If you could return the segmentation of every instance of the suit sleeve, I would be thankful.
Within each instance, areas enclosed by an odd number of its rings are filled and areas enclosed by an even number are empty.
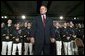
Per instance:
[[[35,37],[36,29],[36,18],[34,18],[32,24],[32,31],[31,36]]]
[[[51,22],[50,27],[50,32],[51,38],[55,38],[55,34],[54,30],[53,21],[54,20],[50,19]]]

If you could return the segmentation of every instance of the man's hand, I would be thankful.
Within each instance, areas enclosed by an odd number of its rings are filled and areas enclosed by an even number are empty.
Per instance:
[[[13,39],[15,38],[14,36]]]
[[[51,42],[54,43],[56,41],[55,38],[50,38]]]
[[[31,36],[30,40],[33,45],[35,41],[33,36],[32,38]]]
[[[73,35],[74,38],[76,38],[76,35]]]
[[[16,38],[16,41],[19,42],[19,38]]]
[[[9,39],[9,36],[6,36],[6,39]]]
[[[4,36],[6,36],[6,34],[1,35]]]
[[[65,37],[65,35],[62,36]]]
[[[71,39],[69,38],[71,37],[67,37],[67,40]]]

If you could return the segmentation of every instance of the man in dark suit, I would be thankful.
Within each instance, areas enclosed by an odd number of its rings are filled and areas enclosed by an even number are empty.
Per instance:
[[[54,36],[53,27],[53,23],[52,19],[46,16],[47,9],[46,6],[42,5],[40,8],[40,16],[38,16],[34,19],[33,24],[33,32],[34,38],[31,39],[32,42],[34,42],[34,55],[41,55],[43,52],[43,55],[50,55],[50,42],[54,42],[55,41]]]

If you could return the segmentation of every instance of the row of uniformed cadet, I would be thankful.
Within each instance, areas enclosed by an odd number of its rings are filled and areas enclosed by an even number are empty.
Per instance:
[[[78,48],[75,42],[75,40],[77,36],[78,32],[76,28],[74,28],[74,24],[72,22],[66,23],[63,24],[63,27],[61,27],[61,25],[57,22],[55,25],[55,29],[54,27],[55,31],[56,43],[55,41],[56,45],[56,55],[62,55],[62,48],[64,50],[64,54],[67,55],[78,55]]]
[[[19,23],[15,23],[17,24],[14,26],[12,24],[12,20],[8,20],[7,23],[8,23],[7,26],[3,26],[6,24],[2,23],[1,26],[1,35],[2,39],[1,37],[2,41],[2,49],[1,54],[3,55],[7,55],[5,54],[9,55],[13,54],[11,55],[16,55],[17,51],[19,55],[22,55],[22,53],[25,55],[29,55],[27,54],[32,55],[33,55],[33,43],[31,43],[32,32],[31,25],[31,24],[26,22],[25,21],[24,26],[25,27],[21,28]],[[54,27],[55,42],[56,46],[56,55],[62,55],[62,49],[64,49],[65,55],[71,55],[78,54],[78,48],[75,42],[73,41],[77,38],[75,37],[82,37],[80,36],[81,34],[80,30],[79,30],[75,28],[74,29],[74,24],[71,22],[62,24],[64,25],[62,26],[57,22]],[[83,32],[82,33],[83,35]]]
[[[9,19],[7,22],[8,23],[6,27],[4,25],[6,24],[2,23],[1,26],[1,35],[2,39],[1,37],[2,41],[2,47],[1,54],[4,55],[16,55],[17,52],[19,55],[22,55],[22,53],[25,55],[28,55],[28,51],[30,56],[31,55],[33,54],[32,51],[32,43],[30,41],[31,39],[30,38],[32,37],[31,32],[31,23],[29,23],[25,22],[25,27],[23,28],[21,28],[19,23],[15,23],[17,24],[14,26],[12,24],[12,20]],[[29,52],[28,50],[29,47]],[[25,51],[23,52],[21,51]]]

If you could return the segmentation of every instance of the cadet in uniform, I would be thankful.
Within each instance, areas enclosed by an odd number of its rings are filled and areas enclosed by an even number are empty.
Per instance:
[[[84,30],[81,26],[80,22],[78,25],[77,32],[78,42],[77,47],[78,45],[78,51],[79,55],[85,54],[84,53],[84,44],[82,38],[84,38],[84,31],[83,33]]]
[[[29,54],[28,53],[28,49],[26,49],[27,47],[25,45],[26,42],[28,42],[27,39],[27,31],[26,33],[27,29],[27,22],[25,22],[22,28],[22,32],[21,33],[23,38],[22,45],[22,52],[23,50],[22,54],[25,55]],[[25,40],[24,41],[24,39],[25,39]],[[27,44],[27,46],[28,46],[28,45]]]
[[[5,38],[6,34],[5,29],[5,23],[3,21],[1,24],[1,42],[2,46],[1,50],[4,50],[2,49],[5,42]],[[6,55],[6,49],[3,54]],[[1,53],[2,53],[2,52],[1,51]]]
[[[5,38],[4,40],[6,41],[3,43],[3,45],[2,45],[2,55],[6,55],[6,53],[7,53],[7,55],[11,55],[11,50],[12,50],[12,35],[13,35],[12,30],[13,30],[12,20],[10,19],[7,21],[8,24],[7,24],[7,26],[5,27],[5,33],[6,33]],[[6,49],[6,48],[8,48]],[[7,50],[8,49],[8,51]],[[7,51],[7,52],[6,51]],[[8,52],[8,53],[7,52]]]
[[[32,52],[32,43],[30,41],[31,36],[32,38],[31,32],[32,34],[31,27],[31,23],[29,22],[25,22],[24,26],[25,26],[22,32],[23,36],[24,46],[24,51],[25,49],[24,54],[24,55],[28,55],[29,52],[29,56],[30,55],[34,54]],[[28,49],[29,47],[29,51],[28,53]]]
[[[18,47],[18,55],[22,55],[22,38],[21,31],[22,31],[20,27],[20,25],[21,24],[17,23],[15,28],[13,32],[13,46],[12,55],[16,55],[17,49]]]
[[[67,26],[67,25],[66,21],[63,26],[65,27],[62,28],[62,32],[63,42],[64,47],[65,55],[72,55],[71,44],[71,39],[70,32]]]
[[[76,28],[75,30],[74,25],[72,21],[70,22],[69,23],[69,27],[71,39],[71,45],[72,51],[72,55],[77,55],[78,53],[78,48],[75,42],[76,36],[77,36],[76,32]]]
[[[60,30],[61,32],[60,28],[61,30],[60,25],[57,21],[55,28],[55,32],[56,42],[56,53],[57,51],[56,55],[61,55],[62,43],[61,37],[60,34]]]

